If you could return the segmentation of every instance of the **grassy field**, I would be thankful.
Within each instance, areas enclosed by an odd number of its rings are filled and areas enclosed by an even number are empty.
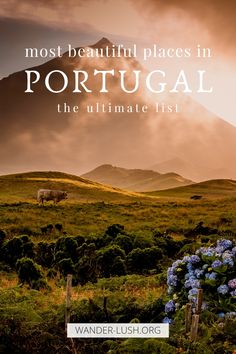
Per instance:
[[[223,180],[201,183],[195,185],[151,193],[152,195],[129,192],[85,180],[79,177],[57,172],[37,172],[0,177],[0,226],[11,235],[22,233],[31,233],[37,236],[41,234],[40,228],[50,223],[62,223],[68,234],[75,235],[81,234],[87,236],[91,233],[103,232],[107,226],[116,223],[123,224],[127,230],[136,232],[141,230],[147,232],[157,229],[163,231],[168,228],[174,233],[182,233],[202,220],[211,227],[220,226],[227,229],[227,225],[219,225],[221,218],[229,219],[232,227],[236,226],[235,210],[236,206],[236,181]],[[50,201],[43,207],[36,202],[36,195],[39,188],[59,189],[68,191],[69,199],[61,202],[55,207]],[[203,196],[202,200],[194,201],[189,198],[194,194],[199,194]]]
[[[124,275],[111,276],[108,278],[98,277],[95,283],[89,281],[83,285],[76,283],[72,291],[72,322],[106,322],[108,315],[111,322],[129,322],[137,317],[142,322],[160,322],[163,317],[163,305],[166,300],[166,268],[179,256],[178,251],[182,256],[187,249],[191,252],[201,246],[201,236],[197,238],[188,235],[189,230],[193,230],[201,220],[209,229],[217,229],[216,234],[211,234],[207,239],[208,244],[214,243],[219,237],[234,237],[236,228],[236,182],[229,180],[216,180],[168,190],[149,193],[136,193],[122,190],[63,173],[57,172],[32,172],[0,177],[0,228],[6,232],[6,242],[15,241],[14,236],[29,235],[35,251],[42,241],[49,245],[68,236],[84,236],[88,245],[95,240],[104,239],[106,231],[111,224],[120,224],[124,226],[125,232],[133,241],[133,247],[149,250],[157,245],[154,235],[158,232],[164,242],[166,233],[176,247],[188,237],[188,242],[169,257],[164,252],[152,274],[152,269],[145,273],[136,273],[128,270]],[[64,320],[65,289],[66,281],[57,264],[53,263],[52,268],[42,266],[42,272],[49,286],[38,291],[28,285],[20,286],[15,265],[0,263],[0,315],[4,322],[0,328],[3,332],[3,346],[10,352],[16,352],[20,354],[37,353],[71,353],[71,344],[65,339]],[[174,341],[169,343],[175,345],[170,347],[168,343],[157,340],[150,343],[143,340],[125,341],[115,340],[106,345],[99,341],[76,341],[78,353],[88,354],[99,353],[127,354],[158,353],[164,354],[185,353],[199,354],[216,353],[232,354],[232,334],[228,328],[228,344],[224,346],[224,352],[217,351],[223,344],[221,337],[217,338],[217,348],[215,352],[213,336],[218,335],[217,328],[208,323],[208,318],[202,325],[202,336],[196,347],[190,345],[184,331],[183,318],[179,317],[172,329]],[[54,206],[52,202],[47,202],[44,207],[37,203],[36,196],[38,188],[67,190],[69,198]],[[55,229],[48,233],[43,233],[41,228],[51,224],[63,224],[63,231]],[[192,200],[191,195],[202,195],[201,200]],[[107,308],[104,309],[104,298],[107,298]],[[48,272],[54,270],[55,276],[49,276]],[[129,254],[125,254],[126,267]],[[179,346],[177,351],[172,351],[175,346]],[[105,250],[105,246],[94,252]],[[112,238],[109,245],[114,244]],[[80,258],[77,254],[79,267]],[[78,246],[76,252],[81,252]]]

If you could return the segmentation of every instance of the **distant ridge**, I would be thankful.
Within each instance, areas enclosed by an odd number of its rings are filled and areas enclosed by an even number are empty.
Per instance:
[[[198,195],[203,198],[224,198],[229,197],[236,198],[236,180],[226,179],[216,179],[210,180],[182,187],[173,188],[165,190],[159,191],[155,191],[147,193],[149,195],[161,197],[165,197],[190,198],[194,195]]]
[[[143,192],[157,190],[161,190],[181,186],[185,186],[194,183],[194,182],[183,177],[174,172],[170,173],[162,174],[152,170],[134,169],[128,169],[120,167],[113,166],[109,164],[104,164],[87,173],[83,174],[81,177],[94,181],[107,184],[116,187],[138,192]]]
[[[204,165],[204,166],[194,161],[188,161],[182,158],[178,157],[174,157],[172,158],[155,164],[150,167],[152,170],[157,171],[161,173],[167,173],[171,171],[175,171],[175,172],[188,178],[195,181],[199,182],[203,180],[209,180],[213,179],[212,176],[218,176],[214,178],[223,179],[230,178],[231,174],[229,168],[221,167],[215,168],[209,167]],[[205,178],[203,178],[203,170],[204,172]]]

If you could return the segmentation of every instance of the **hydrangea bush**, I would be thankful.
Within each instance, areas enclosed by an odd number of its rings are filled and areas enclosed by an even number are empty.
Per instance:
[[[183,306],[188,302],[192,303],[193,313],[196,305],[198,289],[203,288],[203,299],[202,310],[207,309],[221,317],[236,316],[236,245],[230,240],[226,239],[218,240],[215,247],[202,247],[197,250],[195,254],[186,256],[181,259],[175,261],[169,269],[168,267],[167,277],[168,293],[170,300],[166,303],[165,308],[166,316],[162,322],[171,323],[173,316],[177,309]]]

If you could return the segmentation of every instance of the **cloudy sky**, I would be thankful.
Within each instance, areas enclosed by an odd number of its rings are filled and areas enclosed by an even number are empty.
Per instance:
[[[154,69],[169,66],[170,76],[182,66],[193,75],[196,69],[206,69],[208,81],[213,84],[214,92],[210,95],[193,94],[192,96],[210,110],[236,126],[235,86],[236,80],[236,39],[236,23],[235,19],[236,5],[235,0],[119,0],[36,0],[0,0],[0,30],[1,47],[0,58],[1,68],[0,77],[4,77],[12,72],[26,68],[44,61],[43,59],[24,59],[24,47],[52,47],[58,45],[65,47],[67,43],[77,46],[93,43],[103,36],[107,37],[117,44],[129,45],[135,43],[142,47],[147,47],[156,44],[163,47],[188,47],[195,48],[197,44],[212,49],[212,59],[203,61],[193,57],[187,61],[173,60],[164,62],[150,59],[145,65],[150,69]]]
[[[106,163],[129,168],[150,168],[157,163],[179,158],[186,162],[186,171],[180,172],[183,176],[195,180],[214,178],[236,178],[236,168],[233,162],[236,158],[236,111],[235,98],[236,70],[236,23],[235,19],[236,5],[235,0],[41,0],[0,0],[0,38],[1,42],[0,61],[0,78],[9,77],[0,81],[0,174],[32,170],[58,170],[78,174],[83,173],[101,164]],[[122,44],[128,47],[136,43],[139,55],[143,48],[190,48],[192,53],[191,57],[166,59],[157,57],[144,61],[140,54],[138,60],[149,70],[164,70],[166,74],[166,82],[172,89],[181,68],[185,70],[189,84],[193,91],[188,98],[183,94],[149,94],[145,88],[136,94],[128,95],[123,93],[113,79],[107,95],[97,93],[99,82],[92,75],[94,68],[122,70],[126,68],[131,72],[137,67],[137,62],[125,59],[95,58],[69,59],[65,56],[59,60],[41,66],[41,77],[52,70],[61,68],[70,77],[68,90],[59,95],[49,94],[42,79],[34,95],[24,94],[26,81],[24,70],[49,60],[48,58],[25,58],[25,47],[54,48],[60,45],[66,51],[68,43],[75,47],[91,45],[99,41],[104,36],[117,45]],[[72,114],[59,116],[56,109],[58,103],[68,102],[79,105],[81,110],[88,103],[93,104],[104,101],[122,105],[153,103],[164,100],[180,104],[184,110],[180,114],[156,113],[150,112],[145,116],[141,114]],[[94,94],[71,94],[73,83],[71,79],[72,67],[86,70],[89,74],[88,85],[94,89]],[[206,85],[213,88],[213,93],[197,93],[197,70],[206,70]],[[197,58],[194,54],[198,45],[210,49],[212,54],[210,58]],[[134,76],[130,75],[128,79],[132,86]],[[171,165],[167,171],[174,171]],[[146,70],[141,73],[145,76]]]

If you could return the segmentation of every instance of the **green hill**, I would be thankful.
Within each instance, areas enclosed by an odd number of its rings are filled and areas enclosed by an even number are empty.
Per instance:
[[[94,182],[85,179],[74,175],[60,172],[30,172],[0,176],[0,203],[29,202],[36,202],[36,198],[37,190],[41,188],[50,189],[55,189],[64,190],[68,192],[69,197],[66,203],[83,202],[109,201],[116,202],[123,202],[132,200],[138,198],[144,198],[144,196],[140,194],[132,192],[124,191],[120,189]]]
[[[30,234],[37,235],[41,239],[41,227],[51,224],[61,223],[68,234],[75,235],[79,234],[86,235],[104,230],[110,225],[117,223],[124,225],[129,230],[143,232],[148,235],[150,231],[157,228],[164,230],[171,227],[175,232],[189,228],[187,215],[191,215],[194,225],[203,220],[207,224],[214,226],[221,216],[234,220],[233,213],[236,201],[236,181],[226,180],[210,181],[184,187],[147,193],[138,193],[130,192],[86,180],[80,177],[60,172],[30,172],[10,175],[0,176],[0,229],[6,230],[9,236],[21,234]],[[44,207],[38,205],[36,198],[37,190],[41,188],[67,190],[69,198],[65,201],[61,201],[55,208],[52,202],[47,202]],[[202,195],[203,199],[198,202],[192,201],[190,197],[196,194]],[[217,198],[229,197],[224,203],[219,203]],[[52,233],[51,238],[58,237]],[[209,199],[206,204],[204,199]],[[232,195],[235,199],[230,198]]]
[[[182,186],[188,185],[193,183],[193,182],[175,173],[168,173],[162,174],[152,170],[134,169],[127,169],[106,164],[100,166],[89,172],[80,176],[95,182],[103,183],[120,188],[123,188],[127,190],[139,192],[146,192],[156,190],[160,190]]]
[[[14,203],[25,202],[36,203],[36,198],[37,190],[41,188],[66,190],[69,196],[68,200],[60,203],[67,203],[100,202],[102,201],[116,203],[130,202],[138,200],[146,200],[164,197],[173,198],[190,198],[194,195],[199,195],[205,198],[213,198],[236,197],[236,181],[225,179],[212,180],[180,187],[142,193],[129,191],[96,182],[80,177],[62,172],[52,171],[42,171],[40,172],[30,172],[0,176],[0,203]],[[170,173],[170,178],[175,174]]]
[[[156,191],[145,194],[161,197],[186,198],[190,198],[195,195],[203,196],[201,198],[217,198],[232,197],[236,197],[236,181],[228,179],[218,179],[214,180],[206,181],[183,187],[174,188],[161,191]]]

